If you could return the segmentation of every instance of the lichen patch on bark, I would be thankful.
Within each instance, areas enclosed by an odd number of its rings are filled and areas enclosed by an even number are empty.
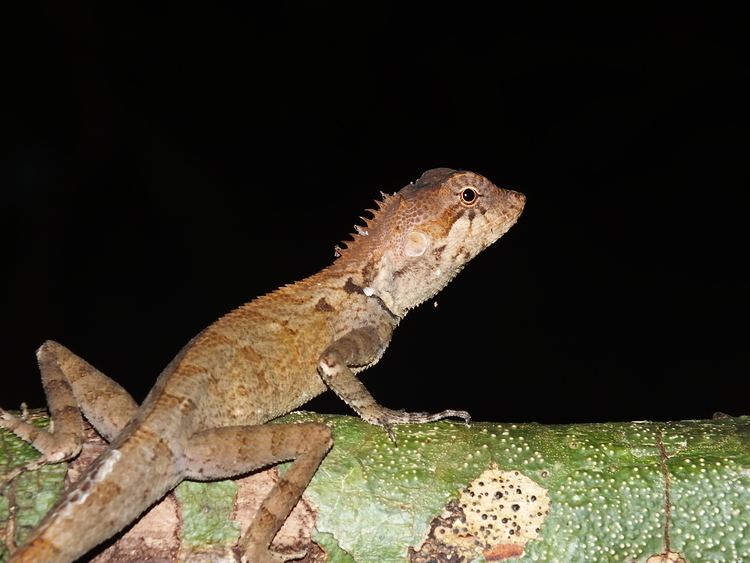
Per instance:
[[[650,556],[645,563],[686,563],[686,561],[682,555],[678,553],[668,551],[663,553]]]
[[[444,512],[432,521],[428,537],[418,550],[410,549],[410,559],[415,562],[435,560],[470,560],[482,555],[488,562],[522,556],[527,543],[539,536],[542,525],[550,510],[550,500],[547,490],[518,470],[503,471],[494,464],[462,489],[458,498],[449,502]]]

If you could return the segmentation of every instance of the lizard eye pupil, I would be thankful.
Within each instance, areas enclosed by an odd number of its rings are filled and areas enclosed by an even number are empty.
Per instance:
[[[477,191],[472,187],[467,187],[462,190],[460,195],[461,203],[467,206],[472,206],[477,202],[478,196]]]

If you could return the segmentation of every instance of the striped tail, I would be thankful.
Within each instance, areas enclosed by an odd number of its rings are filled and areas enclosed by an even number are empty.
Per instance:
[[[175,486],[182,479],[174,463],[175,456],[164,439],[159,439],[148,429],[142,427],[137,429],[125,440],[102,453],[80,479],[72,485],[63,497],[45,517],[28,541],[11,556],[10,563],[63,563],[75,560],[128,525]]]

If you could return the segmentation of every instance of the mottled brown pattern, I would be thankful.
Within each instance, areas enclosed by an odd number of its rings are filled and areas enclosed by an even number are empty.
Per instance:
[[[45,383],[44,387],[46,393],[55,394],[59,394],[67,391],[71,389],[67,381],[60,379],[50,379]]]
[[[45,518],[28,542],[11,556],[14,563],[39,560],[71,562],[136,519],[140,513],[185,478],[214,479],[233,476],[285,460],[295,460],[266,497],[238,547],[247,560],[259,563],[275,560],[268,547],[332,444],[330,430],[323,424],[267,425],[263,423],[298,407],[329,387],[367,421],[382,426],[393,439],[393,425],[433,421],[448,417],[468,418],[468,413],[451,409],[435,414],[396,411],[380,406],[354,374],[376,363],[387,348],[394,330],[410,309],[435,295],[478,253],[502,236],[518,219],[526,200],[522,194],[498,188],[479,174],[442,168],[426,171],[421,178],[391,196],[386,194],[341,251],[338,260],[317,274],[253,300],[222,317],[190,341],[160,375],[144,403],[138,407],[123,388],[58,343],[46,342],[38,352],[39,364],[56,432],[42,432],[0,410],[0,425],[33,442],[51,463],[79,453],[83,426],[78,406],[110,444]],[[50,548],[52,540],[61,550]]]
[[[344,291],[349,294],[356,294],[361,293],[363,287],[356,285],[353,280],[350,276],[346,281],[343,287]]]
[[[321,297],[316,304],[316,310],[320,311],[325,313],[334,311],[333,307],[328,303],[324,297]]]

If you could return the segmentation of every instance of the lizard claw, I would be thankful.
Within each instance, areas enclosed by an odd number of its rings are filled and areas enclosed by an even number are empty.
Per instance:
[[[470,414],[466,411],[446,411],[446,416],[457,418],[461,418],[467,427],[469,426],[471,419]]]
[[[388,436],[391,442],[395,445],[396,443],[396,439],[392,424],[384,419],[378,419],[378,423],[384,430]]]

